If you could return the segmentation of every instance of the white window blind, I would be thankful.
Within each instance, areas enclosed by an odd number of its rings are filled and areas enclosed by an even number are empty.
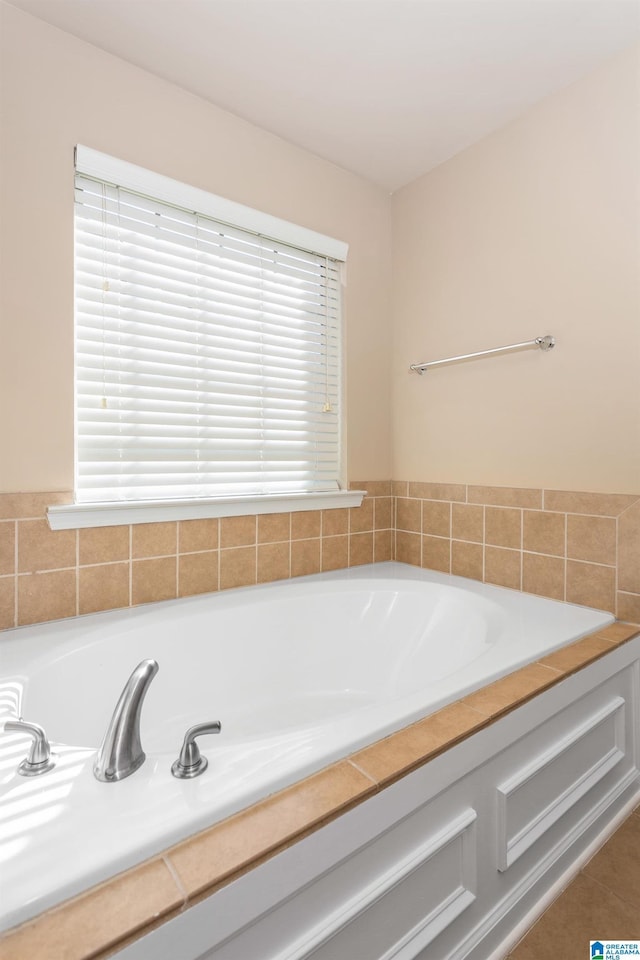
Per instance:
[[[338,490],[340,474],[341,265],[337,260],[271,239],[77,171],[76,178],[75,239],[76,339],[76,501],[126,501],[296,493]]]

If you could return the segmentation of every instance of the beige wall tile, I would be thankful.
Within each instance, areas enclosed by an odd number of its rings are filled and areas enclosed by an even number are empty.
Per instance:
[[[259,804],[177,845],[168,851],[168,857],[189,897],[193,897],[245,867],[258,856],[265,856],[288,844],[298,836],[309,831],[359,799],[375,792],[376,787],[371,779],[344,760],[276,794]]]
[[[67,491],[63,492],[25,493],[6,493],[0,494],[0,519],[40,519],[45,517],[48,506],[73,502],[73,492]]]
[[[620,516],[618,522],[618,589],[626,592],[640,593],[640,500]]]
[[[523,516],[523,550],[550,555],[565,556],[565,518],[563,514],[540,511],[533,511],[525,510]]]
[[[365,533],[359,533],[351,534],[349,538],[349,566],[351,567],[373,562],[373,532]]]
[[[542,657],[538,662],[566,673],[572,672],[584,665],[611,651],[613,644],[604,637],[588,636],[568,646]]]
[[[392,527],[392,501],[390,497],[379,497],[374,500],[374,529],[378,530],[387,529]]]
[[[349,528],[351,533],[359,533],[373,530],[374,520],[374,501],[371,499],[365,499],[359,508],[349,508]]]
[[[440,501],[424,500],[422,506],[422,533],[428,535],[442,537],[449,537],[451,534],[451,516],[452,504],[446,501]]]
[[[154,860],[141,865],[71,900],[41,916],[36,924],[24,924],[6,936],[2,944],[2,960],[82,960],[100,955],[109,948],[182,904],[185,900],[163,860]]]
[[[616,615],[618,619],[636,624],[640,624],[640,594],[617,592],[617,606]]]
[[[76,616],[76,569],[69,569],[18,576],[18,624],[23,625]]]
[[[175,557],[164,557],[155,559],[136,560],[132,561],[132,605],[175,598],[177,594],[177,563]]]
[[[417,533],[406,532],[399,530],[396,533],[396,552],[395,559],[400,562],[421,566],[421,536]]]
[[[461,702],[469,706],[487,716],[493,716],[514,707],[543,689],[555,683],[562,675],[558,670],[535,662],[523,668],[464,698]]]
[[[221,518],[219,522],[220,547],[224,548],[255,544],[257,536],[257,523],[256,516],[244,516]]]
[[[571,513],[616,517],[638,500],[638,495],[593,493],[549,490],[544,490],[544,508],[548,510]]]
[[[390,480],[380,480],[376,481],[357,481],[349,482],[349,490],[365,490],[368,497],[387,497],[391,496],[392,491],[391,489],[392,485]]]
[[[358,767],[380,784],[387,784],[415,769],[426,761],[454,744],[484,723],[483,716],[461,702],[446,707],[427,718],[359,751],[351,758]]]
[[[520,549],[522,544],[522,510],[515,508],[486,506],[485,511],[485,542],[494,546],[508,547],[514,549]]]
[[[603,566],[578,561],[568,560],[566,575],[566,601],[615,612],[615,568]]]
[[[321,547],[321,569],[324,571],[347,568],[348,566],[349,538],[346,534],[341,536],[330,536],[322,538]]]
[[[411,532],[420,533],[422,524],[421,517],[421,512],[422,502],[416,499],[398,498],[396,502],[396,529]]]
[[[392,483],[392,496],[397,497],[407,497],[409,484],[407,481],[393,480]]]
[[[289,578],[290,574],[290,541],[285,542],[267,543],[258,546],[257,555],[257,582],[260,583]]]
[[[313,539],[320,536],[321,530],[321,511],[301,511],[291,513],[291,540]]]
[[[291,541],[291,577],[313,574],[320,572],[320,538]]]
[[[0,630],[14,627],[16,625],[15,594],[16,577],[8,576],[0,578]]]
[[[250,546],[220,550],[220,570],[219,585],[220,589],[224,589],[255,584],[257,576],[256,564],[257,560],[256,546]]]
[[[469,485],[468,488],[467,499],[469,503],[476,503],[497,506],[521,507],[523,508],[538,509],[542,507],[542,490],[533,488],[521,488]]]
[[[46,520],[27,520],[18,522],[18,571],[22,573],[57,569],[75,566],[76,562],[76,530],[51,531]]]
[[[392,559],[392,529],[379,530],[374,532],[374,562],[384,562]]]
[[[80,615],[110,609],[128,607],[130,600],[130,562],[119,562],[90,566],[84,566],[79,569],[78,583],[78,608]]]
[[[322,511],[322,536],[335,536],[348,534],[349,528],[349,509],[334,509]]]
[[[490,546],[485,546],[485,555],[484,576],[485,582],[517,589],[521,589],[521,577],[522,555],[520,551]]]
[[[408,496],[422,499],[441,500],[463,502],[467,501],[467,488],[465,484],[449,483],[417,482],[410,482]]]
[[[523,556],[522,589],[527,592],[560,600],[564,598],[565,559],[524,552]]]
[[[614,644],[622,644],[638,634],[638,627],[631,624],[620,622],[615,622],[598,630],[594,635],[605,638],[610,642]]]
[[[130,538],[130,526],[114,526],[112,527],[86,528],[78,530],[79,542],[79,564],[84,565],[106,563],[125,560],[129,560]]]
[[[613,565],[616,563],[616,522],[614,518],[594,517],[583,515],[567,515],[567,554],[569,558]]]
[[[452,531],[451,535],[453,539],[471,541],[482,543],[484,538],[484,509],[482,506],[452,503]]]
[[[132,550],[131,555],[133,559],[139,559],[152,557],[173,556],[177,551],[177,522],[162,522],[160,523],[137,524],[132,526]]]
[[[479,544],[453,540],[451,542],[451,573],[455,575],[467,577],[478,580],[483,580],[483,546]]]
[[[219,555],[217,550],[180,555],[178,559],[178,596],[182,597],[217,591],[218,587]]]
[[[0,521],[0,575],[14,574],[16,570],[15,556],[16,552],[16,523],[13,521]]]
[[[258,543],[266,543],[290,541],[291,517],[291,513],[275,513],[273,514],[264,514],[258,516]]]
[[[451,540],[447,538],[441,538],[427,535],[422,537],[422,567],[446,573],[450,573],[451,567]]]
[[[205,518],[193,520],[180,521],[178,527],[178,551],[182,553],[209,551],[217,549],[219,541],[219,523],[217,518]]]

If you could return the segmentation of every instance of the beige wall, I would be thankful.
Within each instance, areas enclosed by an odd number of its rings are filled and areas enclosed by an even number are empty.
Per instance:
[[[626,492],[640,491],[640,407],[637,384],[640,365],[640,282],[638,190],[640,159],[638,52],[626,53],[404,189],[389,200],[384,191],[209,104],[0,2],[3,19],[2,247],[0,389],[0,491],[68,490],[73,486],[72,289],[72,149],[77,141],[348,241],[347,338],[348,476]],[[423,377],[407,373],[409,363],[526,339],[550,332],[559,342],[550,354],[532,351],[431,371]],[[389,322],[390,206],[393,216],[395,307],[393,331]]]
[[[537,105],[527,114],[398,192],[393,199],[394,250],[393,477],[417,481],[445,481],[629,493],[640,492],[640,267],[639,246],[640,110],[638,50],[624,53],[583,80]],[[409,364],[530,339],[549,333],[557,337],[557,347],[548,354],[535,350],[446,367],[420,376],[406,372]]]
[[[241,120],[184,91],[1,3],[2,19],[2,249],[0,385],[0,491],[69,490],[73,485],[73,312],[72,261],[73,146],[78,142],[343,240],[350,244],[347,285],[347,329],[348,475],[385,479],[390,476],[389,327],[389,199],[384,191]]]

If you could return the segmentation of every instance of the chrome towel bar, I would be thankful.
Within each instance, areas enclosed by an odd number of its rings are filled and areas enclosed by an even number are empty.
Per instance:
[[[468,354],[449,358],[411,365],[409,369],[423,375],[425,370],[429,368],[489,355],[532,347],[538,347],[543,350],[547,351],[554,347],[556,342],[554,336],[546,335],[546,336],[515,344],[503,346]]]

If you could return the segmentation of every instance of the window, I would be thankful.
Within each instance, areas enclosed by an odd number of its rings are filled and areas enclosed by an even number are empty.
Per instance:
[[[128,503],[249,497],[266,498],[336,492],[340,490],[341,384],[341,267],[347,251],[344,244],[79,146],[76,152],[75,249],[76,357],[76,503]]]

